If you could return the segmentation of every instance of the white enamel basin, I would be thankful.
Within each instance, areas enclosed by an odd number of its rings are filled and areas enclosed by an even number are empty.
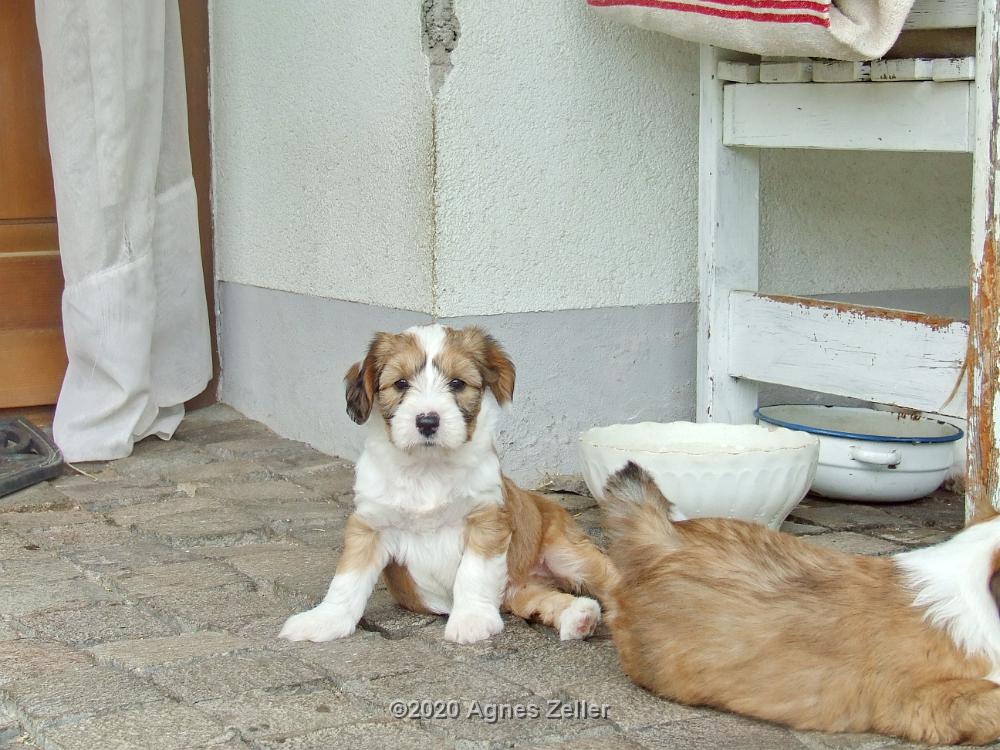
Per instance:
[[[756,412],[760,421],[816,435],[820,439],[819,462],[811,491],[829,498],[869,502],[900,502],[924,497],[935,490],[947,476],[954,460],[954,443],[964,435],[961,429],[946,422],[929,418],[867,408],[796,404],[760,407]]]
[[[580,436],[580,452],[584,478],[593,496],[601,498],[607,478],[631,460],[644,468],[653,476],[661,490],[686,517],[722,517],[744,519],[777,528],[808,490],[816,467],[819,445],[815,437],[802,432],[768,426],[674,422],[625,424],[594,428]]]

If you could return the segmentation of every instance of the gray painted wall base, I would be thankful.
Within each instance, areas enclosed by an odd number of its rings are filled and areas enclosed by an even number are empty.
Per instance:
[[[693,418],[695,305],[675,305],[515,314],[441,320],[449,326],[482,325],[504,344],[518,368],[514,400],[501,422],[498,444],[505,471],[518,482],[535,487],[549,475],[578,473],[576,440],[580,432],[592,426],[625,421],[668,421]],[[319,450],[352,459],[358,456],[365,431],[350,421],[345,412],[342,378],[351,364],[361,358],[374,331],[395,331],[430,320],[427,315],[223,282],[219,289],[221,313],[222,400],[285,436],[310,443]]]
[[[592,426],[623,422],[689,420],[694,414],[696,305],[671,304],[632,308],[609,308],[442,319],[449,326],[482,325],[505,345],[518,368],[514,401],[502,421],[498,444],[505,472],[526,486],[537,486],[550,476],[579,472],[576,443],[579,433]],[[361,358],[374,331],[396,331],[431,320],[423,314],[223,282],[219,286],[222,366],[221,399],[285,436],[310,443],[320,450],[354,460],[363,444],[364,430],[350,421],[345,412],[343,377],[350,365]],[[822,296],[832,299],[962,316],[968,302],[965,289],[921,290]],[[792,401],[835,402],[828,397],[781,387],[762,386],[761,403]]]
[[[441,322],[454,326],[479,325],[490,331],[508,350],[518,370],[514,399],[497,441],[505,471],[516,480],[532,488],[552,474],[579,474],[577,447],[579,433],[594,426],[625,422],[693,420],[696,396],[694,388],[696,312],[694,303],[514,314],[446,319]]]
[[[375,330],[398,330],[429,321],[425,314],[383,308],[220,281],[218,292],[220,311],[220,355],[222,366],[219,398],[247,416],[260,421],[283,436],[306,442],[324,452],[355,460],[363,443],[364,429],[352,423],[345,411],[343,378],[351,364],[361,359]]]

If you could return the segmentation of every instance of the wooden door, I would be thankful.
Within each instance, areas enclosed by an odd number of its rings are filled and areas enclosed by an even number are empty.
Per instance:
[[[41,58],[35,24],[33,0],[0,0],[0,414],[7,408],[55,404],[67,363],[61,327],[61,296],[63,284],[59,255],[54,197],[45,118]],[[204,392],[187,403],[190,408],[215,402],[218,356],[215,331],[210,180],[211,171],[208,96],[208,0],[180,0],[193,174],[197,190],[205,284],[212,334],[213,378]]]
[[[52,404],[56,401],[67,364],[62,334],[60,304],[63,281],[59,256],[53,188],[45,118],[41,60],[35,24],[33,0],[1,0],[0,5],[0,408]]]

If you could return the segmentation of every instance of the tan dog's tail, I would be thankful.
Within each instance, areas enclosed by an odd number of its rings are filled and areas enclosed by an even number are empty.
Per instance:
[[[604,498],[599,501],[605,516],[605,527],[613,545],[621,544],[630,548],[645,545],[659,545],[676,546],[677,534],[671,515],[677,515],[673,505],[661,492],[650,475],[638,465],[631,461],[607,480],[604,490]]]

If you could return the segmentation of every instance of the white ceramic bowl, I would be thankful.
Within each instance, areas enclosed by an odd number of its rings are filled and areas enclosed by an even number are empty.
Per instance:
[[[962,429],[941,420],[867,408],[796,404],[786,404],[759,408],[756,413],[761,421],[817,435],[820,441],[819,462],[812,491],[828,498],[876,503],[907,501],[923,497],[934,491],[948,475],[954,462],[954,446],[963,436]]]
[[[663,493],[688,517],[722,517],[744,519],[777,528],[808,490],[816,468],[819,445],[814,435],[768,426],[707,423],[673,422],[625,424],[591,429],[580,436],[580,447],[584,478],[593,496],[601,498],[607,478],[631,460],[650,473]]]

